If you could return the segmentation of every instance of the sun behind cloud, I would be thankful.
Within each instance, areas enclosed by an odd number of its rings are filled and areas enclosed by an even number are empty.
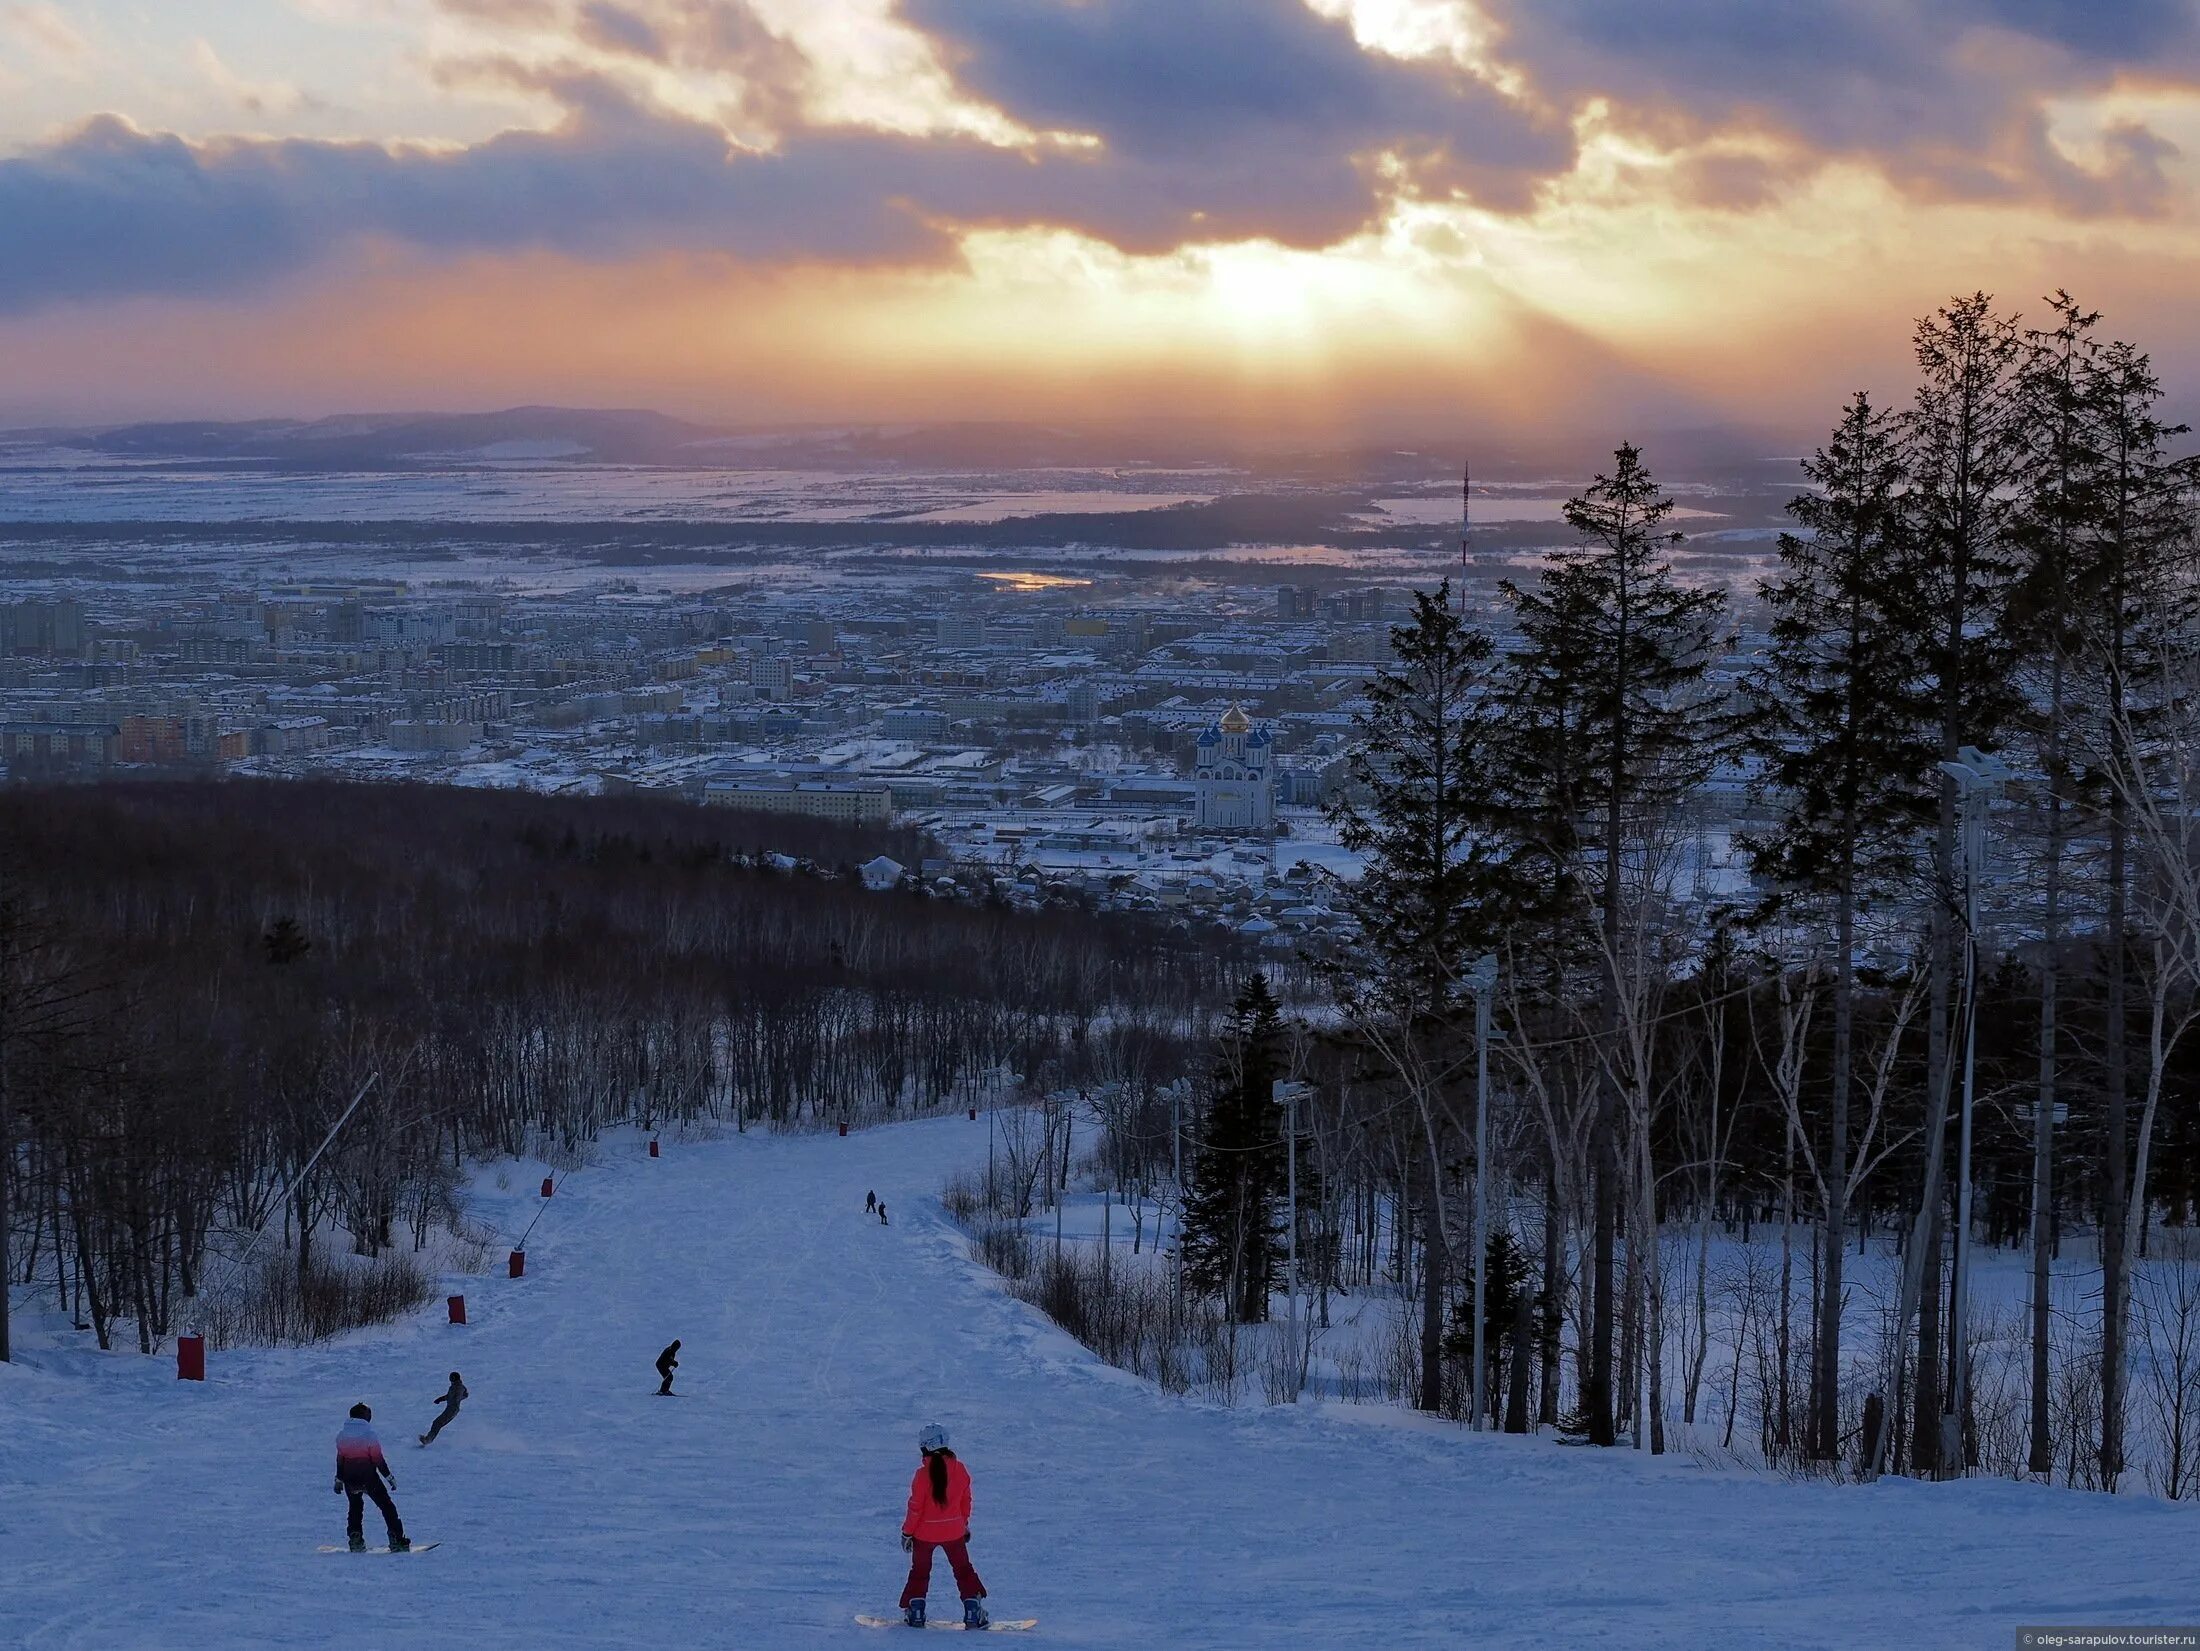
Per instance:
[[[0,8],[12,56],[64,63],[0,133],[0,410],[18,418],[615,396],[719,415],[846,417],[1148,409],[1279,423],[1445,419],[1454,408],[1521,420],[1792,418],[1868,376],[1899,370],[1903,318],[1955,287],[2082,288],[2174,365],[2195,345],[2181,300],[2196,242],[2189,146],[2200,136],[2200,45],[2183,10],[2148,3],[2111,18],[2012,5],[1828,5],[1805,26],[1717,0],[1259,0],[179,0],[155,31],[129,31],[119,0],[88,0],[65,17],[36,3]]]

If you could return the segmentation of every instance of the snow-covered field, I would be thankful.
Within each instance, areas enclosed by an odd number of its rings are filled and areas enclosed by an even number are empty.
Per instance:
[[[994,1286],[931,1199],[948,1170],[984,1157],[984,1129],[957,1117],[856,1134],[670,1142],[656,1162],[624,1138],[564,1183],[530,1240],[526,1278],[461,1278],[473,1323],[452,1329],[433,1314],[317,1348],[216,1355],[206,1385],[175,1383],[168,1361],[41,1345],[0,1374],[0,1645],[43,1648],[297,1645],[795,1647],[875,1644],[852,1614],[891,1606],[903,1562],[894,1535],[921,1424],[946,1424],[976,1477],[975,1557],[1000,1613],[1039,1616],[1038,1643],[1084,1647],[2008,1647],[2017,1623],[2187,1623],[2200,1618],[2195,1510],[2143,1497],[2113,1499],[1998,1481],[1832,1488],[1489,1435],[1373,1407],[1226,1409],[1171,1399],[1097,1362]],[[373,1404],[414,1539],[446,1545],[409,1561],[313,1553],[341,1537],[343,1503],[329,1492],[332,1439],[348,1405]],[[432,1451],[410,1446],[453,1366],[474,1397]],[[671,1336],[684,1337],[679,1401],[657,1400],[649,1361]],[[537,1214],[522,1185],[479,1213],[507,1229]],[[887,1199],[893,1226],[863,1216],[867,1188]]]
[[[0,455],[0,522],[89,521],[400,521],[467,522],[744,521],[828,522],[879,519],[982,523],[1041,513],[1156,509],[1214,498],[1212,491],[1182,491],[1179,478],[1084,470],[957,472],[751,470],[557,462],[552,454],[501,462],[457,459],[398,470],[336,471],[257,470],[210,463],[113,460],[60,450]]]
[[[1759,1221],[1746,1241],[1732,1228],[1675,1221],[1663,1228],[1665,1436],[1668,1450],[1709,1463],[1752,1469],[1766,1465],[1762,1434],[1775,1409],[1781,1248],[1779,1223]],[[2200,1240],[2178,1229],[2156,1230],[2136,1267],[2125,1496],[2162,1493],[2168,1461],[2169,1396],[2179,1390],[2174,1352],[2185,1337],[2188,1387],[2200,1309]],[[1324,1397],[1409,1404],[1419,1382],[1419,1282],[1379,1278],[1329,1295],[1326,1325],[1311,1281],[1300,1296],[1307,1391]],[[2028,1456],[2030,1254],[2023,1248],[1981,1246],[1971,1264],[1973,1411],[1981,1473],[2020,1477]],[[1087,1165],[1055,1208],[1041,1187],[1025,1227],[1040,1257],[1059,1235],[1067,1253],[1096,1258],[1105,1243],[1113,1267],[1168,1280],[1177,1204],[1165,1195],[1133,1201],[1096,1190],[1103,1177]],[[2097,1389],[2070,1378],[2099,1340],[2099,1259],[2090,1237],[2073,1235],[2051,1266],[2053,1364],[2065,1378],[2050,1402],[2058,1482],[2089,1484],[2098,1402]],[[1904,1260],[1883,1228],[1862,1251],[1850,1245],[1845,1260],[1844,1432],[1854,1445],[1863,1395],[1891,1382],[1885,1343],[1900,1294]],[[1290,1346],[1290,1298],[1278,1287],[1269,1326],[1244,1331],[1236,1380],[1197,1385],[1200,1394],[1255,1405],[1277,1401],[1291,1368],[1275,1345]],[[1797,1415],[1807,1401],[1815,1226],[1800,1220],[1791,1231],[1791,1366]],[[1532,1190],[1514,1197],[1504,1222],[1534,1264],[1540,1261],[1541,1196]],[[1580,1325],[1568,1316],[1561,1404],[1571,1408]],[[1697,1422],[1685,1421],[1685,1386],[1701,1351]],[[1387,1262],[1394,1254],[1394,1227],[1385,1219],[1373,1249]],[[1094,1135],[1079,1131],[1079,1152]]]

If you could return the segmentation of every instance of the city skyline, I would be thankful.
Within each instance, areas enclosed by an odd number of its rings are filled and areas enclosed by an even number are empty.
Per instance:
[[[2175,392],[2200,355],[2178,280],[2194,250],[2200,27],[2181,5],[2090,8],[2036,0],[1814,9],[1806,18],[1706,0],[1639,6],[1506,0],[1107,0],[1037,5],[998,0],[229,0],[155,7],[129,0],[0,4],[0,421],[28,423],[559,403],[646,405],[714,421],[1171,415],[1340,440],[1465,424],[1587,435],[1729,424],[1816,431],[1851,387],[1906,388],[1908,318],[1975,286],[2026,312],[2063,284],[2156,354]]]

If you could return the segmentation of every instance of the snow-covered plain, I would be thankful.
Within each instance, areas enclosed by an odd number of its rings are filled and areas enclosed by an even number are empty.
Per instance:
[[[557,462],[554,454],[506,455],[503,462],[453,456],[400,470],[267,471],[205,463],[102,459],[67,450],[0,452],[0,522],[85,521],[604,522],[919,520],[980,523],[1042,513],[1156,509],[1214,498],[1213,491],[1182,491],[1182,475],[1161,479],[1139,472],[1040,469],[982,472],[745,470]]]
[[[1929,1647],[2008,1647],[2017,1623],[2186,1623],[2200,1618],[2193,1509],[1995,1481],[1834,1488],[1491,1435],[1371,1407],[1228,1409],[1172,1399],[1102,1365],[997,1289],[931,1199],[948,1170],[984,1157],[985,1127],[954,1117],[854,1134],[676,1141],[652,1162],[628,1136],[566,1180],[529,1241],[526,1278],[461,1278],[473,1323],[453,1329],[435,1313],[316,1348],[216,1354],[206,1385],[176,1383],[169,1362],[41,1344],[0,1374],[0,1645],[41,1648],[295,1645],[797,1647],[876,1644],[852,1613],[891,1607],[903,1562],[894,1534],[922,1423],[946,1424],[976,1477],[975,1556],[999,1614],[1038,1615],[1040,1642],[1079,1647]],[[335,1428],[356,1399],[373,1404],[414,1539],[445,1545],[411,1561],[315,1554],[341,1532],[343,1503],[328,1491]],[[411,1447],[453,1366],[474,1396],[433,1450]],[[679,1401],[656,1399],[650,1360],[671,1336],[684,1338]],[[522,1182],[477,1212],[510,1231],[539,1213]],[[893,1226],[863,1216],[867,1188],[886,1198]]]

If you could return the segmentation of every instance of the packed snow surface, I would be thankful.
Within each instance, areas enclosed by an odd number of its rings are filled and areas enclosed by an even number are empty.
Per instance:
[[[654,1162],[628,1136],[565,1181],[530,1238],[524,1279],[463,1277],[471,1325],[447,1327],[440,1312],[312,1349],[216,1353],[205,1385],[175,1382],[171,1362],[39,1345],[0,1375],[0,1646],[878,1647],[853,1613],[892,1610],[904,1564],[895,1536],[921,1426],[942,1422],[975,1476],[974,1554],[999,1616],[1037,1615],[1033,1644],[1120,1648],[1673,1647],[2008,1647],[2022,1623],[2188,1623],[2200,1618],[2194,1509],[2001,1482],[1835,1488],[1459,1430],[1394,1411],[1325,1407],[1223,1409],[1170,1398],[1102,1365],[992,1285],[930,1199],[945,1172],[984,1154],[984,1126],[957,1117],[854,1134],[668,1141]],[[372,1404],[412,1536],[445,1546],[411,1561],[315,1553],[342,1535],[344,1503],[330,1492],[333,1437],[349,1405]],[[432,1450],[413,1446],[454,1366],[473,1396]],[[484,1216],[515,1231],[538,1213],[523,1184],[500,1197],[485,1186]],[[674,1335],[684,1340],[676,1401],[656,1398],[652,1359]],[[867,1189],[888,1202],[891,1227],[862,1213]],[[939,1566],[932,1609],[955,1610]]]

